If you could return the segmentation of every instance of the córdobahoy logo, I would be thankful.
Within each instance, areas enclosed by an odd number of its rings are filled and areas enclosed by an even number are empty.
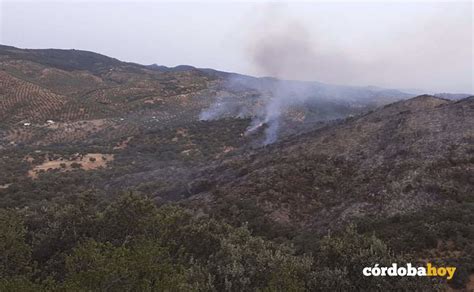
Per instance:
[[[444,277],[448,280],[452,279],[456,270],[456,267],[438,267],[434,266],[430,263],[427,263],[426,266],[420,266],[418,267],[414,266],[410,263],[400,266],[396,263],[392,263],[392,265],[388,267],[386,266],[380,267],[379,264],[374,264],[373,266],[365,267],[363,268],[362,272],[364,276],[372,276],[376,277],[383,276],[398,276],[402,277],[409,276],[432,276]]]

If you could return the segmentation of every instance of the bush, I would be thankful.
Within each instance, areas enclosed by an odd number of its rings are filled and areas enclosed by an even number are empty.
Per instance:
[[[71,168],[76,169],[83,167],[82,166],[82,164],[74,162],[72,163],[71,164]]]

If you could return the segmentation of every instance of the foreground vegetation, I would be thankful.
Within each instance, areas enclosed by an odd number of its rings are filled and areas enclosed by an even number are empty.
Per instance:
[[[99,207],[93,194],[80,195],[76,203],[39,210],[19,209],[0,209],[0,291],[118,291],[328,291],[336,291],[377,287],[384,289],[436,288],[435,284],[424,279],[408,279],[381,277],[363,278],[361,271],[364,266],[373,263],[387,264],[404,261],[403,257],[393,254],[382,241],[373,236],[358,234],[352,226],[337,236],[326,236],[313,247],[314,254],[298,254],[291,245],[275,243],[253,235],[246,227],[236,228],[206,216],[196,216],[179,207],[169,206],[158,208],[148,199],[128,194],[107,206]]]

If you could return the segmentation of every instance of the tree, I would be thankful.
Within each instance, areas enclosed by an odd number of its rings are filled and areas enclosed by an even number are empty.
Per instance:
[[[0,209],[0,278],[16,275],[24,275],[31,271],[30,263],[31,259],[31,248],[25,241],[26,230],[23,223],[23,220],[14,210]]]
[[[190,270],[178,264],[174,264],[172,259],[165,248],[155,241],[140,241],[129,247],[115,246],[109,243],[99,243],[90,239],[76,248],[71,255],[66,258],[67,275],[64,286],[70,289],[102,291],[198,291],[206,287],[207,275],[202,272],[198,281],[196,275],[191,279]]]

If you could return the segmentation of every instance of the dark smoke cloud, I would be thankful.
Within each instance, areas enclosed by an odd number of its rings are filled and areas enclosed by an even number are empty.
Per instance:
[[[455,3],[423,4],[410,10],[408,3],[406,9],[411,15],[399,15],[398,26],[391,24],[384,27],[384,20],[388,23],[394,20],[373,19],[361,9],[356,9],[349,14],[359,15],[359,22],[366,21],[373,26],[382,27],[376,34],[365,34],[364,25],[354,23],[360,30],[345,31],[340,27],[334,29],[333,23],[345,23],[344,14],[347,8],[341,8],[341,17],[336,19],[313,19],[309,21],[300,15],[292,15],[291,10],[281,4],[271,4],[261,7],[262,16],[248,20],[252,23],[246,38],[247,48],[244,52],[258,75],[277,77],[283,79],[318,81],[329,83],[362,86],[373,85],[392,88],[414,88],[423,89],[429,92],[444,91],[458,92],[463,89],[468,93],[473,93],[473,43],[473,34],[472,3]],[[385,11],[389,8],[374,3],[371,7],[375,14],[378,10]],[[319,3],[310,7],[317,10]],[[398,4],[398,10],[405,6]]]
[[[338,83],[342,80],[347,80],[354,76],[356,64],[341,51],[326,41],[322,40],[317,40],[303,22],[286,14],[280,6],[268,6],[265,14],[253,27],[248,36],[247,57],[261,75],[294,80],[313,80]],[[312,27],[311,31],[317,31],[317,28]]]

